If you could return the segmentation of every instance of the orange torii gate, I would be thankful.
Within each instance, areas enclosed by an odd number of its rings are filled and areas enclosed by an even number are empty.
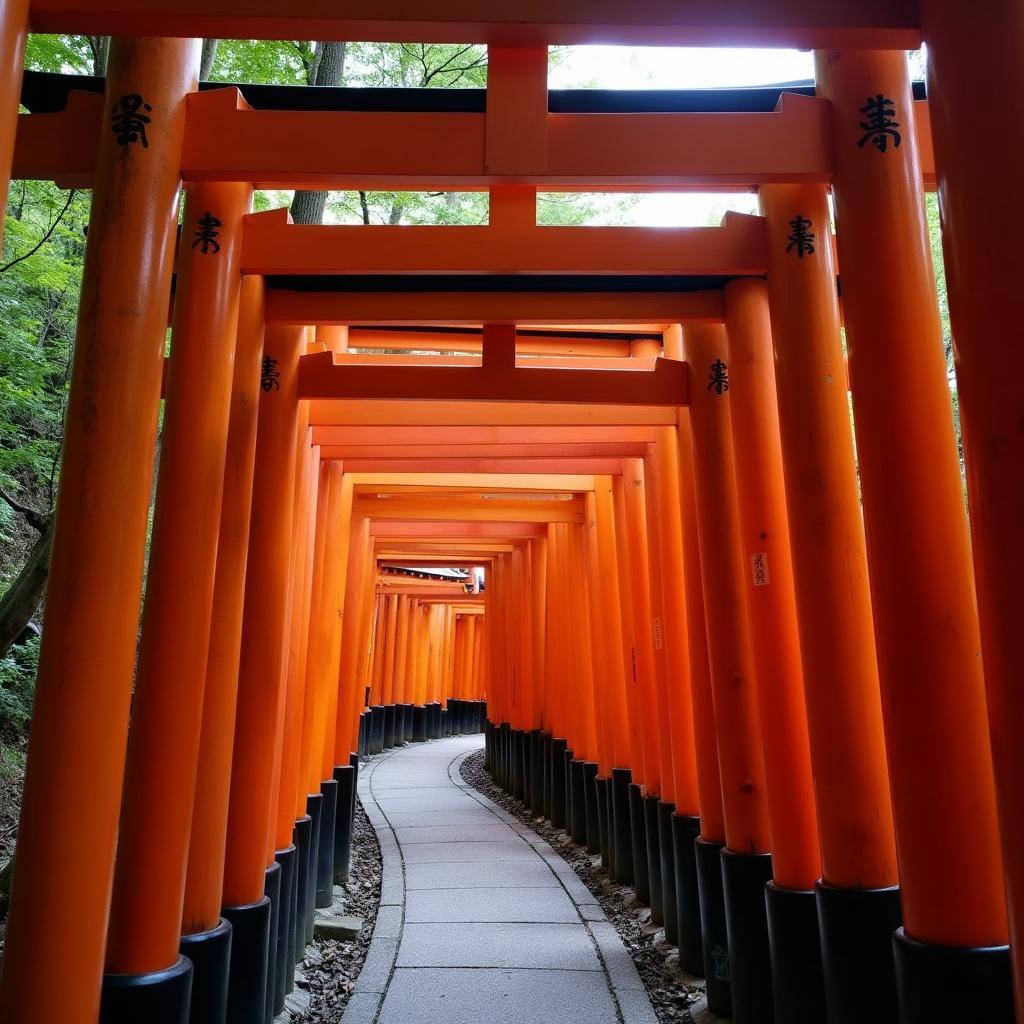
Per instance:
[[[1007,931],[983,684],[989,693],[1012,924],[1021,929],[1020,699],[1015,684],[1021,508],[1020,347],[1007,334],[1020,255],[1014,231],[993,232],[1024,160],[1004,126],[1024,105],[1019,49],[1024,15],[1006,0],[979,15],[947,0],[831,4],[687,3],[681,11],[647,0],[626,15],[605,5],[527,4],[512,21],[441,0],[425,13],[398,0],[338,16],[321,0],[284,15],[253,5],[39,0],[5,7],[0,32],[8,95],[16,96],[26,27],[153,35],[113,44],[102,131],[65,166],[49,154],[53,178],[91,172],[95,191],[23,824],[0,1005],[16,1021],[95,1020],[105,953],[107,1019],[138,1019],[149,997],[187,1007],[190,966],[178,957],[182,903],[194,916],[190,957],[224,940],[220,902],[237,923],[266,913],[267,861],[291,842],[306,786],[346,767],[365,648],[372,519],[387,519],[386,500],[357,496],[343,467],[320,466],[309,434],[323,425],[489,426],[601,424],[588,402],[632,402],[604,422],[656,428],[644,460],[622,460],[651,481],[642,503],[603,483],[583,499],[586,524],[552,522],[546,542],[556,565],[589,565],[585,608],[555,587],[570,622],[589,616],[595,717],[572,726],[621,797],[624,766],[647,773],[647,747],[621,706],[627,608],[665,627],[648,675],[663,699],[676,808],[689,811],[700,790],[700,910],[709,934],[726,919],[733,999],[737,1020],[766,1020],[773,970],[778,1011],[821,1020],[813,984],[786,985],[822,948],[828,1020],[948,1021],[972,1014],[1009,1020]],[[251,114],[220,98],[192,100],[194,47],[178,34],[486,40],[492,44],[490,115],[476,125],[485,157],[471,175],[578,188],[594,170],[557,161],[593,147],[593,126],[560,123],[544,102],[542,45],[593,40],[787,43],[818,48],[819,100],[772,114],[781,135],[830,109],[799,163],[749,162],[734,174],[760,187],[763,219],[745,219],[739,260],[726,227],[670,252],[644,234],[592,236],[624,243],[622,255],[523,222],[520,190],[472,251],[437,253],[429,235],[405,258],[386,236],[304,232],[245,212],[259,167],[190,187],[186,229],[217,205],[219,258],[182,245],[160,479],[127,772],[125,750],[178,188],[196,106],[228,121]],[[766,276],[672,295],[400,292],[382,296],[287,280],[263,284],[253,273],[366,274],[378,271]],[[978,615],[921,200],[925,152],[899,47],[928,41],[936,179],[942,194],[978,579]],[[360,367],[303,353],[309,324],[494,324],[480,367]],[[625,322],[677,324],[652,371],[517,367],[509,324]],[[523,557],[502,563],[487,615],[492,673],[531,647]],[[60,898],[79,926],[49,949],[65,967],[64,986],[50,985],[34,944],[56,880],[75,872],[95,882]],[[523,734],[537,724],[495,673],[501,779],[523,793]],[[859,460],[853,454],[825,189],[833,185]],[[235,661],[240,695],[231,783],[196,799],[196,765],[223,761],[234,701]],[[342,695],[319,663],[303,673],[305,615],[342,662]],[[194,903],[182,853],[218,861],[229,830],[225,874]],[[807,765],[815,771],[817,843],[825,879],[809,897],[817,870],[807,840]],[[690,731],[678,692],[658,683],[671,666],[693,682]],[[0,119],[0,166],[15,159],[14,101]],[[793,698],[794,677],[765,670],[775,656],[795,668],[797,643],[807,709]],[[296,694],[320,695],[304,718],[317,741],[299,745]],[[699,181],[701,171],[666,159],[661,184]],[[382,169],[341,164],[329,182],[361,183]],[[318,543],[334,569],[313,613]],[[724,841],[726,914],[710,889]],[[656,551],[635,573],[623,535]],[[405,519],[430,520],[430,503],[404,498]],[[134,96],[156,115],[142,146]],[[513,503],[499,501],[471,516],[504,522]],[[330,239],[366,237],[364,263]],[[512,263],[481,258],[496,239],[511,245]],[[985,152],[958,144],[965,124],[987,143]],[[864,135],[864,96],[885,100]],[[767,919],[761,899],[771,850],[774,879]],[[630,857],[619,835],[607,858],[614,870]],[[458,184],[465,166],[417,180]],[[644,174],[618,165],[608,175],[634,185]],[[288,239],[301,235],[317,258],[312,267]],[[259,709],[267,694],[285,694],[279,713]],[[555,698],[554,719],[569,734],[568,707]],[[568,651],[553,643],[550,669],[565,668]],[[773,353],[778,404],[762,371]],[[216,615],[227,651],[207,644]],[[792,590],[786,581],[786,533],[792,536]],[[343,699],[332,744],[330,701]],[[748,457],[770,435],[765,463]],[[260,381],[259,432],[251,411]],[[339,631],[339,609],[358,621]]]

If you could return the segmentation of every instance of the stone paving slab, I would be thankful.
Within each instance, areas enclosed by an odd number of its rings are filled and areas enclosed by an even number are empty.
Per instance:
[[[578,923],[579,915],[571,900],[562,892],[540,888],[490,888],[418,890],[407,893],[405,923],[462,922]]]
[[[507,885],[519,888],[528,887],[555,889],[561,888],[558,880],[542,862],[506,863],[452,863],[406,864],[405,880],[407,892],[423,889],[488,888]]]
[[[499,923],[477,924],[411,924],[406,922],[398,952],[397,967],[494,967],[601,971],[601,965],[590,937],[583,924],[515,924]]]
[[[401,968],[396,971],[388,991],[379,1020],[381,1024],[525,1024],[587,1024],[616,1020],[615,1006],[602,976],[596,972],[526,971],[491,969],[438,971],[419,969]]]
[[[468,804],[464,807],[445,810],[413,810],[399,811],[389,810],[386,821],[390,823],[392,828],[468,824],[489,824],[495,821],[494,817],[484,808],[478,805]]]
[[[538,834],[463,782],[457,768],[466,755],[479,748],[480,737],[458,737],[394,750],[362,766],[359,779],[359,796],[376,831],[384,863],[381,906],[366,960],[340,1024],[654,1024],[656,1019],[631,959],[594,898],[567,864]]]
[[[406,864],[434,863],[489,862],[497,863],[514,862],[523,862],[532,863],[536,858],[531,849],[519,840],[508,840],[495,842],[427,843],[403,845],[403,857]]]
[[[446,825],[397,827],[395,831],[396,837],[403,847],[423,843],[457,843],[469,841],[508,841],[516,837],[504,823],[488,824]]]

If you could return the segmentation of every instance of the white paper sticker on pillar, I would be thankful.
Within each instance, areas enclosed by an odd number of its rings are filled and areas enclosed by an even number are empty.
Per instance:
[[[754,587],[769,585],[770,579],[768,565],[768,557],[766,552],[751,554],[751,566]]]
[[[655,648],[657,650],[661,650],[663,646],[663,641],[662,626],[660,618],[653,618],[653,632]]]

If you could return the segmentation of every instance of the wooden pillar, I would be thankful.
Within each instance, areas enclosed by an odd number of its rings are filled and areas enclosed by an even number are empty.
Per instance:
[[[1019,306],[1018,283],[1024,276],[1024,254],[1006,197],[1014,194],[1024,170],[1024,149],[1013,127],[1024,114],[1024,69],[1015,57],[1024,41],[1024,11],[1012,0],[991,0],[981,14],[951,0],[920,0],[920,19],[928,47],[929,102],[939,189],[947,285],[967,474],[974,563],[1009,908],[1018,1014],[1024,1014],[1024,693],[1021,689],[1019,641],[1024,623],[1018,584],[1024,573],[1024,489],[1020,486],[1024,467],[1024,351],[1015,332]],[[964,145],[962,133],[966,124],[982,145]]]
[[[29,0],[1,0],[0,5],[0,95],[9,97],[0,113],[0,244],[3,239],[3,229],[17,127],[19,104],[25,59],[25,50],[28,34]]]
[[[352,540],[352,513],[353,487],[351,477],[341,474],[336,497],[333,490],[329,505],[329,528],[326,552],[328,576],[325,580],[325,615],[330,616],[329,635],[325,632],[323,641],[328,645],[318,668],[318,696],[314,743],[320,760],[322,781],[331,778],[337,767],[346,767],[348,756],[356,751],[336,749],[337,732],[336,727],[340,694],[339,675],[349,556]]]
[[[814,1022],[826,1017],[814,886],[821,872],[784,481],[767,291],[764,281],[747,279],[730,282],[725,289],[727,344],[728,401],[737,474],[740,539],[753,656],[772,847],[773,882],[767,888],[768,921],[772,944],[773,999],[777,1019]]]
[[[262,898],[271,836],[275,751],[281,726],[281,693],[285,680],[284,670],[287,601],[291,560],[298,407],[297,396],[298,359],[304,342],[305,328],[274,325],[267,328],[261,375],[261,390],[241,655],[225,868],[224,899],[228,906],[250,905]]]
[[[223,871],[237,692],[237,686],[256,438],[260,371],[264,334],[264,288],[262,278],[247,277],[242,280],[238,334],[235,353],[210,634],[206,660],[201,737],[192,818],[182,920],[183,936],[207,933],[218,925],[222,901]]]
[[[105,968],[112,975],[143,975],[165,970],[177,961],[203,704],[239,307],[241,230],[252,192],[248,185],[207,183],[192,186],[187,194],[180,252],[157,489],[127,761]]]
[[[120,120],[104,121],[96,171],[46,604],[46,633],[41,648],[13,892],[0,997],[0,1017],[30,1024],[60,1020],[73,1024],[94,1024],[97,1016],[125,754],[165,342],[167,306],[173,262],[186,93],[196,84],[196,40],[143,39],[112,42],[107,83],[107,106],[121,110],[122,98],[140,95],[152,108],[144,145],[138,132],[132,140]],[[55,932],[49,923],[58,917],[74,919],[75,927]],[[69,889],[55,881],[73,876],[89,882]],[[52,984],[53,957],[61,964],[61,984]],[[16,18],[6,28],[18,32]]]
[[[896,937],[898,975],[905,1018],[934,1021],[970,1014],[1007,1020],[1013,1016],[1006,913],[976,599],[944,347],[925,211],[912,89],[905,55],[899,51],[820,51],[815,55],[819,89],[832,103],[836,220],[842,275],[847,344],[897,842],[905,932]],[[925,946],[968,947],[956,1001],[941,997],[935,987],[947,973],[950,954]],[[893,374],[893,366],[913,367],[907,376]],[[879,307],[879,281],[885,281],[885,302]],[[878,232],[878,213],[884,214],[885,231]],[[979,947],[997,947],[986,956]],[[1001,986],[992,973],[1003,971]]]
[[[643,462],[640,458],[623,459],[623,472],[625,513],[623,526],[628,535],[629,560],[632,583],[631,589],[634,608],[634,631],[639,699],[643,705],[643,747],[645,788],[648,795],[662,796],[662,721],[659,707],[657,672],[655,662],[653,617],[651,603],[650,555],[646,514],[646,491]]]
[[[684,351],[691,370],[691,418],[701,566],[707,619],[707,632],[727,846],[722,852],[722,872],[728,936],[734,1019],[739,1023],[771,1020],[771,972],[763,885],[771,878],[769,817],[757,703],[757,689],[747,607],[747,571],[742,559],[736,475],[728,393],[726,334],[722,325],[684,326]]]
[[[760,189],[769,235],[769,295],[787,503],[792,538],[801,649],[823,871],[818,896],[828,1011],[841,1024],[865,1019],[894,1020],[896,1009],[890,935],[900,922],[896,862],[870,598],[831,245],[823,244],[801,258],[788,241],[796,224],[829,225],[825,188],[814,185],[770,185]],[[867,972],[879,982],[868,994],[861,981]]]

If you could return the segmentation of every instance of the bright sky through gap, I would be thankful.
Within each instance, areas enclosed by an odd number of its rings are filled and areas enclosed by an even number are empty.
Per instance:
[[[597,87],[611,89],[670,89],[765,85],[813,79],[813,54],[808,51],[777,49],[639,47],[606,46],[559,47],[555,64],[549,76],[550,88]]]
[[[813,53],[794,50],[775,49],[579,46],[561,48],[549,76],[550,88],[659,89],[707,88],[770,85],[813,79]],[[653,193],[641,196],[627,215],[627,222],[639,226],[701,226],[717,224],[728,209],[749,213],[757,213],[757,198],[751,194]]]

